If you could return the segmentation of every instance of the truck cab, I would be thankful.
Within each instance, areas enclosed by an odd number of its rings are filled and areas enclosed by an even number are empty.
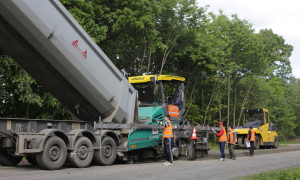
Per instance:
[[[170,115],[172,124],[179,124],[185,109],[184,88],[184,84],[185,78],[177,76],[165,75],[147,75],[143,76],[139,76],[129,77],[129,81],[135,88],[138,92],[139,119],[139,123],[149,123],[154,118],[158,120],[163,120],[165,115]],[[157,111],[162,112],[157,114]],[[156,109],[156,111],[152,110]]]
[[[269,121],[269,111],[266,109],[248,109],[244,110],[244,115],[243,126],[239,126],[235,128],[236,134],[237,132],[238,144],[238,148],[242,148],[247,146],[245,144],[247,140],[247,134],[249,130],[249,127],[252,126],[256,133],[255,141],[254,146],[255,149],[260,149],[260,147],[270,147],[277,148],[278,146],[278,135],[277,130],[274,124]]]

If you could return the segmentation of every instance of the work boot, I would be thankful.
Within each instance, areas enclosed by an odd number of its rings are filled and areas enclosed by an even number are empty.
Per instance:
[[[232,160],[236,160],[236,159],[235,155],[232,159]]]
[[[230,155],[229,159],[233,159],[232,155],[231,157]]]

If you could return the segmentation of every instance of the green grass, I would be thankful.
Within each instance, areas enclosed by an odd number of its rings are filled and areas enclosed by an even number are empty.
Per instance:
[[[281,147],[285,147],[289,145],[285,144],[280,144],[277,146]]]
[[[215,144],[213,143],[209,143],[209,148],[210,146],[211,150],[219,150],[220,149],[219,144],[220,143]],[[228,149],[228,146],[225,146],[225,149]]]
[[[252,179],[259,180],[296,180],[300,179],[300,167],[289,167],[291,168],[287,168],[279,170],[264,172],[263,172],[259,174],[250,175],[238,178],[238,180],[254,180]]]
[[[300,141],[282,141],[284,142],[279,142],[279,144],[300,144]]]
[[[209,145],[209,146],[211,149],[212,150],[219,150],[219,143],[215,144],[210,142]]]

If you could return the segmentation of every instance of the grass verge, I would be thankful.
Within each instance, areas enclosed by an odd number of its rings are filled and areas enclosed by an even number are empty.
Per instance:
[[[300,144],[300,141],[282,141],[284,142],[279,142],[279,146],[281,144]]]
[[[284,169],[271,171],[259,173],[259,174],[250,175],[238,178],[236,179],[241,180],[254,180],[252,179],[259,180],[296,180],[300,179],[300,167],[289,167],[291,168],[286,168]]]
[[[280,144],[277,146],[281,147],[285,147],[289,145],[285,144]]]
[[[215,144],[213,143],[209,143],[209,148],[210,146],[211,150],[219,150],[220,148],[219,147],[219,143]]]

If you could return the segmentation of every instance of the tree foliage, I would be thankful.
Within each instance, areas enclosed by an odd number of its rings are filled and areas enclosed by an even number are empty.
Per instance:
[[[293,46],[286,44],[283,37],[274,33],[271,29],[263,29],[256,33],[251,22],[239,18],[238,14],[227,15],[221,11],[217,14],[207,12],[209,6],[199,7],[194,0],[64,0],[60,0],[84,29],[107,55],[125,76],[130,76],[146,74],[168,74],[186,77],[185,89],[186,107],[185,117],[194,123],[215,126],[220,120],[226,124],[233,123],[233,126],[240,125],[243,119],[243,109],[265,108],[269,110],[271,119],[278,128],[280,138],[284,139],[299,135],[298,129],[300,114],[298,110],[300,106],[300,80],[295,78],[291,77],[292,70],[289,59],[293,50]],[[1,94],[0,109],[2,117],[22,117],[60,119],[70,119],[69,114],[56,99],[44,89],[29,75],[9,57],[4,52],[0,52],[0,83]]]

